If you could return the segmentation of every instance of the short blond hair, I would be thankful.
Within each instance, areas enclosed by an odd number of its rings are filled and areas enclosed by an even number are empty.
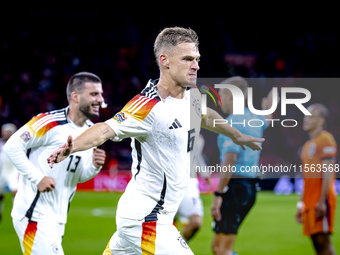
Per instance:
[[[171,49],[181,43],[195,43],[196,47],[198,47],[199,41],[198,42],[198,37],[195,31],[189,28],[177,27],[172,27],[170,28],[166,28],[161,31],[158,35],[155,41],[154,46],[154,52],[157,63],[160,67],[159,59],[159,55],[163,52],[170,54],[171,54]]]

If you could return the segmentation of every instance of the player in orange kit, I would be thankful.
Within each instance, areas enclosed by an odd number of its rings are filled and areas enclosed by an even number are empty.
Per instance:
[[[327,108],[321,104],[314,104],[308,107],[308,111],[313,115],[304,117],[303,124],[303,129],[308,132],[310,138],[303,146],[301,154],[302,165],[304,181],[304,189],[300,200],[297,205],[296,221],[303,224],[303,235],[310,236],[313,243],[316,254],[321,255],[336,255],[335,250],[332,244],[330,235],[334,230],[334,225],[336,202],[336,196],[334,188],[335,172],[339,170],[339,165],[335,164],[337,153],[337,144],[332,134],[323,129],[328,113]]]

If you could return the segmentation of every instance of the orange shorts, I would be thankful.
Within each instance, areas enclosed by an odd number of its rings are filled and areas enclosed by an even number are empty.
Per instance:
[[[322,218],[317,218],[314,211],[314,208],[311,208],[304,211],[302,216],[303,218],[303,235],[306,236],[311,236],[315,234],[322,233],[329,233],[329,234],[333,233],[334,229],[335,211],[335,206],[328,206],[327,215]]]

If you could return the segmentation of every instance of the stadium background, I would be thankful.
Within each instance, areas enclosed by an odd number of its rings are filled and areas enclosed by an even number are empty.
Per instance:
[[[201,57],[199,77],[228,77],[234,75],[257,78],[274,77],[340,77],[339,50],[340,34],[334,27],[336,14],[330,7],[320,6],[318,10],[301,13],[290,10],[270,13],[262,12],[230,12],[231,6],[228,11],[220,13],[170,10],[165,13],[137,11],[137,6],[134,10],[122,11],[116,6],[107,8],[92,6],[63,7],[59,6],[43,7],[23,6],[16,8],[2,8],[0,44],[0,125],[11,121],[20,127],[34,115],[66,106],[67,102],[65,95],[66,83],[72,74],[84,70],[96,73],[103,81],[104,95],[108,108],[102,109],[100,117],[95,122],[108,119],[143,88],[148,79],[158,77],[157,66],[154,59],[152,47],[156,35],[163,28],[169,26],[180,26],[193,28],[199,36]],[[300,125],[292,131],[278,126],[265,133],[266,142],[260,160],[265,164],[272,161],[299,164],[298,150],[307,138]],[[330,109],[329,128],[340,145],[340,120],[339,85],[326,91],[320,86],[310,87],[313,96],[309,103],[319,102],[324,104]],[[108,153],[105,169],[118,170],[128,170],[131,164],[129,140],[119,143],[106,143],[103,147]],[[269,193],[262,193],[255,209],[271,214],[273,221],[279,225],[280,213],[274,210],[286,198],[276,197]],[[97,198],[86,202],[86,197],[103,196],[104,207],[114,207],[118,198],[115,193],[111,199],[105,200],[110,194],[98,193],[82,193],[79,201],[76,195],[74,203],[82,208],[81,200],[95,208]],[[201,231],[197,239],[204,240],[203,244],[209,247],[211,238],[209,210],[211,196],[207,195],[203,197],[206,202],[205,229]],[[218,160],[211,152],[211,148],[216,146],[214,134],[204,133],[206,140],[205,154],[210,163]],[[0,226],[1,240],[11,240],[15,246],[16,238],[10,225]],[[254,226],[244,227],[250,239],[258,232],[257,217],[249,218],[254,220]],[[301,228],[294,226],[298,242],[308,249],[308,240],[301,237]],[[256,254],[284,254],[278,238],[272,246],[278,253],[265,251]],[[257,102],[270,91],[269,87],[255,88]],[[297,196],[292,194],[290,208],[283,207],[284,212],[294,213]],[[88,228],[84,237],[85,242],[91,243],[95,230]],[[67,231],[79,225],[71,225],[77,218],[71,209]],[[264,182],[262,186],[266,189],[271,189],[277,180],[273,182]],[[296,109],[295,115],[301,124],[302,117]],[[335,235],[334,242],[340,247],[339,237]],[[11,243],[0,241],[0,254],[2,245]],[[114,226],[106,237],[106,241],[114,230]],[[262,249],[267,245],[263,243],[257,247]],[[90,214],[86,221],[93,221]],[[199,242],[194,240],[192,246],[196,243],[199,247]],[[242,242],[238,241],[240,247],[242,252]],[[264,205],[260,203],[263,197]]]

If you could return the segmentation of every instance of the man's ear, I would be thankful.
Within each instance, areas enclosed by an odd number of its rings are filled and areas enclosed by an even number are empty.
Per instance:
[[[164,55],[166,54],[161,54],[159,57],[160,62],[161,66],[163,66],[167,69],[169,69],[169,60],[168,56]]]
[[[72,92],[71,95],[71,101],[73,101],[75,103],[79,103],[80,100],[79,95],[78,93],[74,92]]]

